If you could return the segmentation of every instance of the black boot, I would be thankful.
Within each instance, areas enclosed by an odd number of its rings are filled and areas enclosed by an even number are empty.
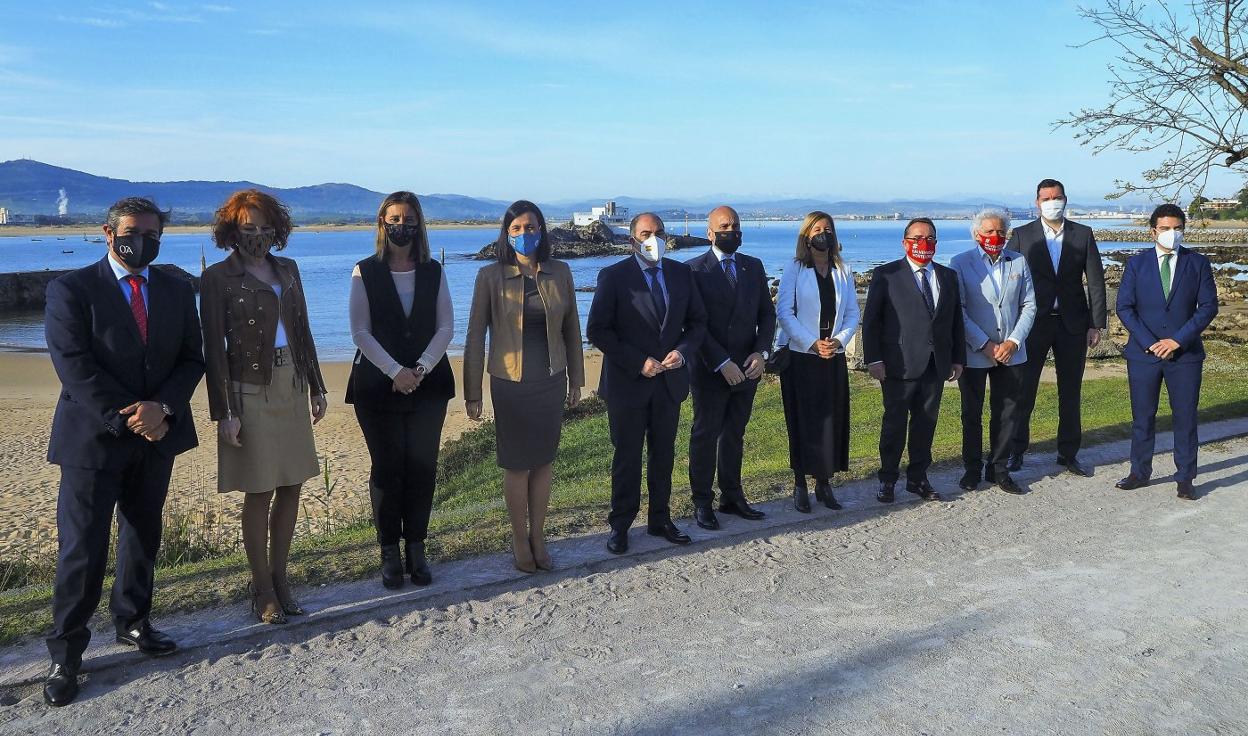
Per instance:
[[[832,488],[827,480],[819,479],[816,484],[816,498],[824,504],[828,509],[838,510],[842,508],[841,504],[835,499]]]
[[[404,571],[398,544],[381,545],[381,569],[383,586],[388,589],[397,589],[403,586]]]
[[[407,570],[410,574],[412,583],[419,586],[429,585],[432,581],[431,572],[425,556],[425,545],[423,541],[407,541],[406,546],[406,560]]]
[[[801,513],[811,513],[811,507],[805,476],[797,476],[795,482],[793,496],[794,508]]]

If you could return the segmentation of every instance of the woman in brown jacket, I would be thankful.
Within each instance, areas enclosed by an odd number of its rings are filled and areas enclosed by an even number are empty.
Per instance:
[[[285,247],[292,228],[287,209],[273,197],[255,189],[235,192],[216,213],[212,236],[218,247],[233,250],[226,259],[206,269],[201,280],[201,310],[211,420],[218,422],[218,491],[243,491],[242,532],[252,578],[252,611],[262,623],[285,623],[286,616],[304,613],[291,592],[287,576],[287,560],[297,517],[301,484],[319,472],[311,426],[326,414],[325,390],[310,329],[298,268],[293,260],[270,254]]]
[[[477,276],[468,328],[464,362],[466,411],[472,420],[482,417],[482,374],[488,366],[496,426],[497,462],[504,470],[504,495],[511,523],[515,566],[526,573],[553,567],[545,545],[544,526],[552,479],[552,465],[559,442],[563,405],[577,406],[584,381],[582,341],[572,276],[567,265],[551,258],[546,222],[536,204],[518,200],[507,209],[496,245],[499,262],[482,267]],[[490,344],[488,365],[485,359],[485,338],[488,331]]]

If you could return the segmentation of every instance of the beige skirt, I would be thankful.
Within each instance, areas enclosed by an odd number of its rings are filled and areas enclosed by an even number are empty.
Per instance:
[[[288,360],[284,365],[274,367],[271,384],[266,386],[236,382],[232,388],[241,400],[241,427],[238,438],[242,447],[233,447],[218,437],[218,488],[219,492],[238,491],[250,493],[271,491],[278,487],[298,485],[320,473],[312,431],[307,382],[296,377],[294,364]]]

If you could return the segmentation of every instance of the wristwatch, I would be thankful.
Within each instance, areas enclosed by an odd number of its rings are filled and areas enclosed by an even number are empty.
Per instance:
[[[168,404],[161,402],[160,407],[162,411],[167,417],[171,417],[174,415],[174,411],[172,409]]]
[[[770,359],[771,355],[771,350],[763,350],[760,354],[763,360],[766,361]]]

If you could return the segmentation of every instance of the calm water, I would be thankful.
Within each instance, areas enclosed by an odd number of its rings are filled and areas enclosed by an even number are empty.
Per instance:
[[[359,232],[295,232],[283,254],[298,260],[307,296],[310,318],[319,353],[323,360],[348,360],[354,352],[347,317],[349,275],[354,263],[372,252],[373,233]],[[468,258],[493,237],[496,231],[485,229],[430,230],[431,249],[435,257],[445,248],[446,271],[455,310],[456,332],[451,351],[462,348],[475,275],[483,263]],[[23,237],[0,237],[0,272],[77,268],[94,262],[105,254],[104,244],[85,242],[80,236],[42,237],[38,241]],[[837,225],[844,252],[855,270],[862,270],[899,257],[903,221],[838,221]],[[762,259],[770,276],[778,276],[783,266],[791,260],[799,222],[745,222],[742,251]],[[199,274],[201,247],[210,264],[225,258],[225,252],[215,248],[207,234],[170,235],[163,238],[159,262],[175,264],[194,274]],[[42,312],[0,317],[0,348],[44,348]],[[968,221],[938,221],[939,242],[936,260],[945,264],[957,253],[972,246]],[[573,259],[569,261],[577,286],[594,286],[599,269],[619,259],[615,257]],[[593,293],[577,293],[582,324],[587,316]],[[1095,221],[1095,227],[1111,227],[1131,224],[1127,221]],[[704,234],[705,222],[689,223],[690,234]],[[688,260],[700,253],[679,251],[672,254],[675,259]],[[1140,246],[1135,244],[1104,243],[1105,249]],[[671,225],[670,232],[683,235],[684,222]]]

